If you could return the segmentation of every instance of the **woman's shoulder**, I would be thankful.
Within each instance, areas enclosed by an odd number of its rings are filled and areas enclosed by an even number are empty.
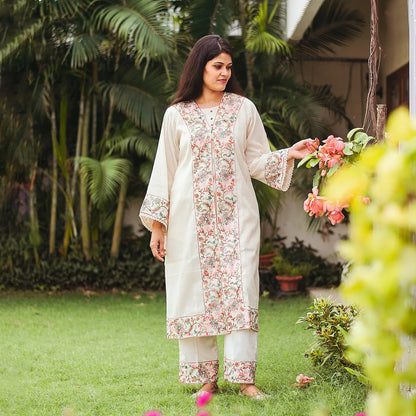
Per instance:
[[[244,96],[233,93],[229,93],[235,98],[241,100],[241,110],[243,110],[243,112],[251,113],[255,113],[258,112],[257,108],[254,102],[248,98]]]

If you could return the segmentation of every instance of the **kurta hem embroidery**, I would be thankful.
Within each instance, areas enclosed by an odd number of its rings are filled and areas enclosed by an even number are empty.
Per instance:
[[[232,383],[254,384],[255,382],[256,361],[234,361],[224,358],[224,379]]]
[[[217,381],[218,379],[219,363],[218,359],[213,361],[197,362],[179,362],[179,382],[187,384],[205,384]]]
[[[232,309],[226,317],[222,312],[214,313],[210,315],[203,315],[186,317],[182,317],[174,319],[167,319],[168,338],[177,339],[198,336],[205,336],[224,335],[236,330],[250,329],[258,332],[258,310],[253,308],[242,307],[238,310]]]

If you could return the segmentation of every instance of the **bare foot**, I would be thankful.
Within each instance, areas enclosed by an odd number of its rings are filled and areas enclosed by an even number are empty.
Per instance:
[[[218,393],[218,386],[217,382],[210,382],[212,383],[207,383],[202,386],[197,392],[192,395],[195,398],[197,398],[203,394],[203,393],[208,392],[215,394],[217,391]]]
[[[268,398],[272,397],[271,396],[266,394],[260,390],[253,384],[241,384],[239,394],[256,400],[262,400]]]

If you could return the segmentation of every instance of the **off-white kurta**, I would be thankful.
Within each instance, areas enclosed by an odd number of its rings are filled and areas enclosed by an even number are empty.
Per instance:
[[[288,190],[293,169],[293,161],[287,162],[287,149],[271,152],[263,125],[254,105],[248,98],[225,92],[212,125],[207,120],[204,113],[194,101],[179,103],[167,109],[163,121],[158,148],[149,185],[140,213],[143,224],[150,230],[154,220],[161,222],[166,230],[166,249],[165,268],[167,303],[167,338],[180,338],[226,334],[233,330],[258,329],[258,305],[259,283],[258,266],[260,231],[259,213],[251,178],[255,178],[277,189]]]

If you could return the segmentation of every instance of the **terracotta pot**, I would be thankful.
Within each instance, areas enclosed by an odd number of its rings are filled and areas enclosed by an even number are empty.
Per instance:
[[[276,278],[279,281],[282,292],[283,291],[289,292],[298,290],[299,282],[303,277],[304,276],[281,276],[277,275]]]
[[[271,262],[273,258],[275,255],[275,253],[272,253],[268,254],[264,254],[259,256],[259,268],[263,269],[271,266]]]

